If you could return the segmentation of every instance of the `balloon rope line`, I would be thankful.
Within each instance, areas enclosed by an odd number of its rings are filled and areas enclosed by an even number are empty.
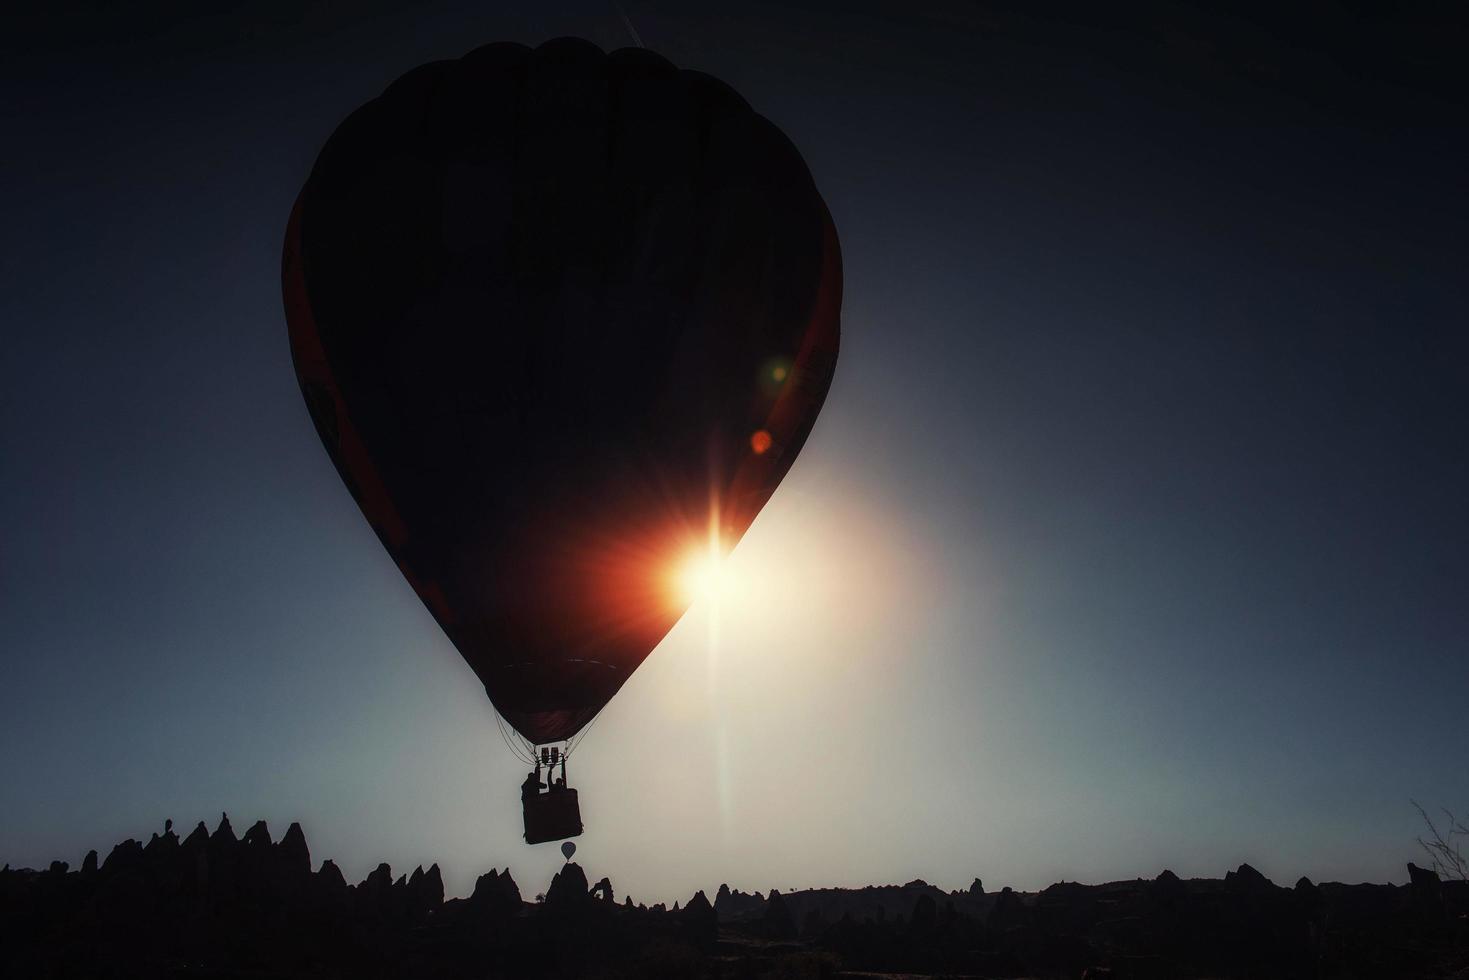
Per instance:
[[[645,46],[640,36],[634,27],[628,15],[622,5],[614,0],[613,4],[637,47],[641,49]]]
[[[506,746],[517,759],[533,766],[538,760],[534,745],[518,732],[514,732],[513,739],[506,729],[506,725],[498,711],[492,708],[497,730]],[[569,757],[575,749],[579,748],[585,738],[600,717],[602,710],[600,707],[597,712],[581,731],[568,740],[562,756]]]
[[[568,740],[568,745],[565,751],[565,755],[569,756],[576,748],[579,748],[585,738],[600,717],[600,715],[605,706],[604,704],[592,718],[574,738],[574,740]]]
[[[506,746],[516,758],[523,762],[524,760],[523,756],[516,746],[512,744],[504,732],[498,712],[495,712],[495,719],[497,730],[503,742]]]
[[[499,712],[492,708],[498,732],[505,743],[515,757],[521,761],[532,765],[536,761],[532,753],[513,742],[507,735]],[[518,738],[520,733],[516,733]]]

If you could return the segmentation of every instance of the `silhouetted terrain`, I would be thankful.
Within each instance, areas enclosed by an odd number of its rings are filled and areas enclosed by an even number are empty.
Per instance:
[[[0,971],[8,977],[388,978],[632,977],[779,978],[895,975],[962,977],[1469,977],[1469,883],[1447,882],[1411,865],[1409,886],[1297,882],[1293,888],[1279,888],[1247,864],[1219,879],[1181,880],[1166,870],[1156,878],[1094,885],[1058,883],[1037,894],[985,891],[978,880],[966,891],[946,892],[919,880],[896,886],[746,894],[721,886],[712,905],[702,891],[674,909],[618,903],[607,878],[590,887],[578,864],[566,864],[539,902],[526,902],[508,872],[481,875],[470,897],[445,901],[438,865],[395,878],[385,863],[354,887],[328,859],[314,872],[306,840],[296,823],[275,843],[262,821],[237,838],[226,817],[212,834],[202,823],[182,841],[168,828],[145,844],[124,840],[100,864],[92,851],[77,872],[58,861],[45,871],[3,869],[0,875]]]

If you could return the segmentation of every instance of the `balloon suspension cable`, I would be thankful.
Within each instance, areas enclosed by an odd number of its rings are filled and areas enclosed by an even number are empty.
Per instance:
[[[567,744],[563,754],[567,757],[580,746],[598,719],[605,705],[603,705],[581,730],[570,739],[567,740]]]
[[[507,731],[505,724],[498,711],[492,709],[498,731],[506,745],[517,759],[527,764],[534,765],[539,761],[534,749],[519,733],[515,731],[513,739]]]
[[[498,711],[493,711],[497,730],[506,746],[518,760],[533,767],[541,762],[538,747],[512,728],[507,731],[507,724]],[[602,713],[600,709],[581,731],[565,741],[559,757],[567,758],[579,747]]]
[[[636,46],[641,49],[645,47],[643,42],[622,4],[614,0],[613,5],[617,11],[622,21]]]

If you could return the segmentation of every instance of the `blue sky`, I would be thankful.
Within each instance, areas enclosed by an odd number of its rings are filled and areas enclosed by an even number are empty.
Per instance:
[[[826,409],[794,470],[730,560],[728,594],[696,604],[607,710],[571,765],[588,826],[579,859],[639,901],[672,901],[725,882],[746,889],[908,881],[1034,888],[1056,880],[1216,874],[1247,860],[1275,879],[1402,880],[1420,826],[1408,799],[1463,808],[1469,792],[1462,756],[1469,528],[1464,138],[1447,97],[1391,58],[1362,67],[1358,48],[1300,47],[1287,31],[1193,19],[1123,31],[938,5],[891,11],[628,5],[649,47],[729,81],[800,146],[841,232],[846,270],[842,358]],[[47,15],[6,58],[5,126],[0,451],[0,861],[35,865],[228,810],[235,824],[302,822],[313,851],[358,879],[383,859],[400,871],[438,860],[453,894],[490,867],[510,867],[528,895],[543,888],[560,855],[519,842],[518,764],[501,744],[484,694],[378,544],[329,465],[296,390],[280,307],[278,254],[291,199],[339,118],[411,66],[493,40],[582,35],[611,48],[628,42],[613,9],[580,3],[556,13],[480,5],[147,17]]]

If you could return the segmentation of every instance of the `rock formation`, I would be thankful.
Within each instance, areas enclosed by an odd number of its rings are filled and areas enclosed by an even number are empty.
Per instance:
[[[1464,976],[1469,968],[1469,886],[1410,864],[1408,886],[1315,883],[1303,878],[1287,890],[1245,864],[1220,879],[1180,879],[1169,870],[1154,878],[1090,885],[1064,881],[1037,893],[986,893],[977,878],[968,890],[947,892],[920,880],[868,888],[746,893],[721,885],[712,904],[702,890],[674,909],[615,901],[608,877],[589,890],[582,866],[569,862],[553,877],[543,903],[526,903],[508,870],[481,874],[468,898],[446,900],[438,864],[396,875],[382,863],[353,886],[330,859],[313,872],[305,833],[294,823],[277,843],[261,821],[238,839],[224,814],[212,834],[202,822],[180,842],[169,822],[145,844],[130,838],[112,848],[103,862],[91,851],[76,871],[59,859],[40,871],[3,867],[0,876],[0,972],[7,976],[179,976],[190,976],[439,978],[833,975],[837,972],[987,976],[1194,977]]]

